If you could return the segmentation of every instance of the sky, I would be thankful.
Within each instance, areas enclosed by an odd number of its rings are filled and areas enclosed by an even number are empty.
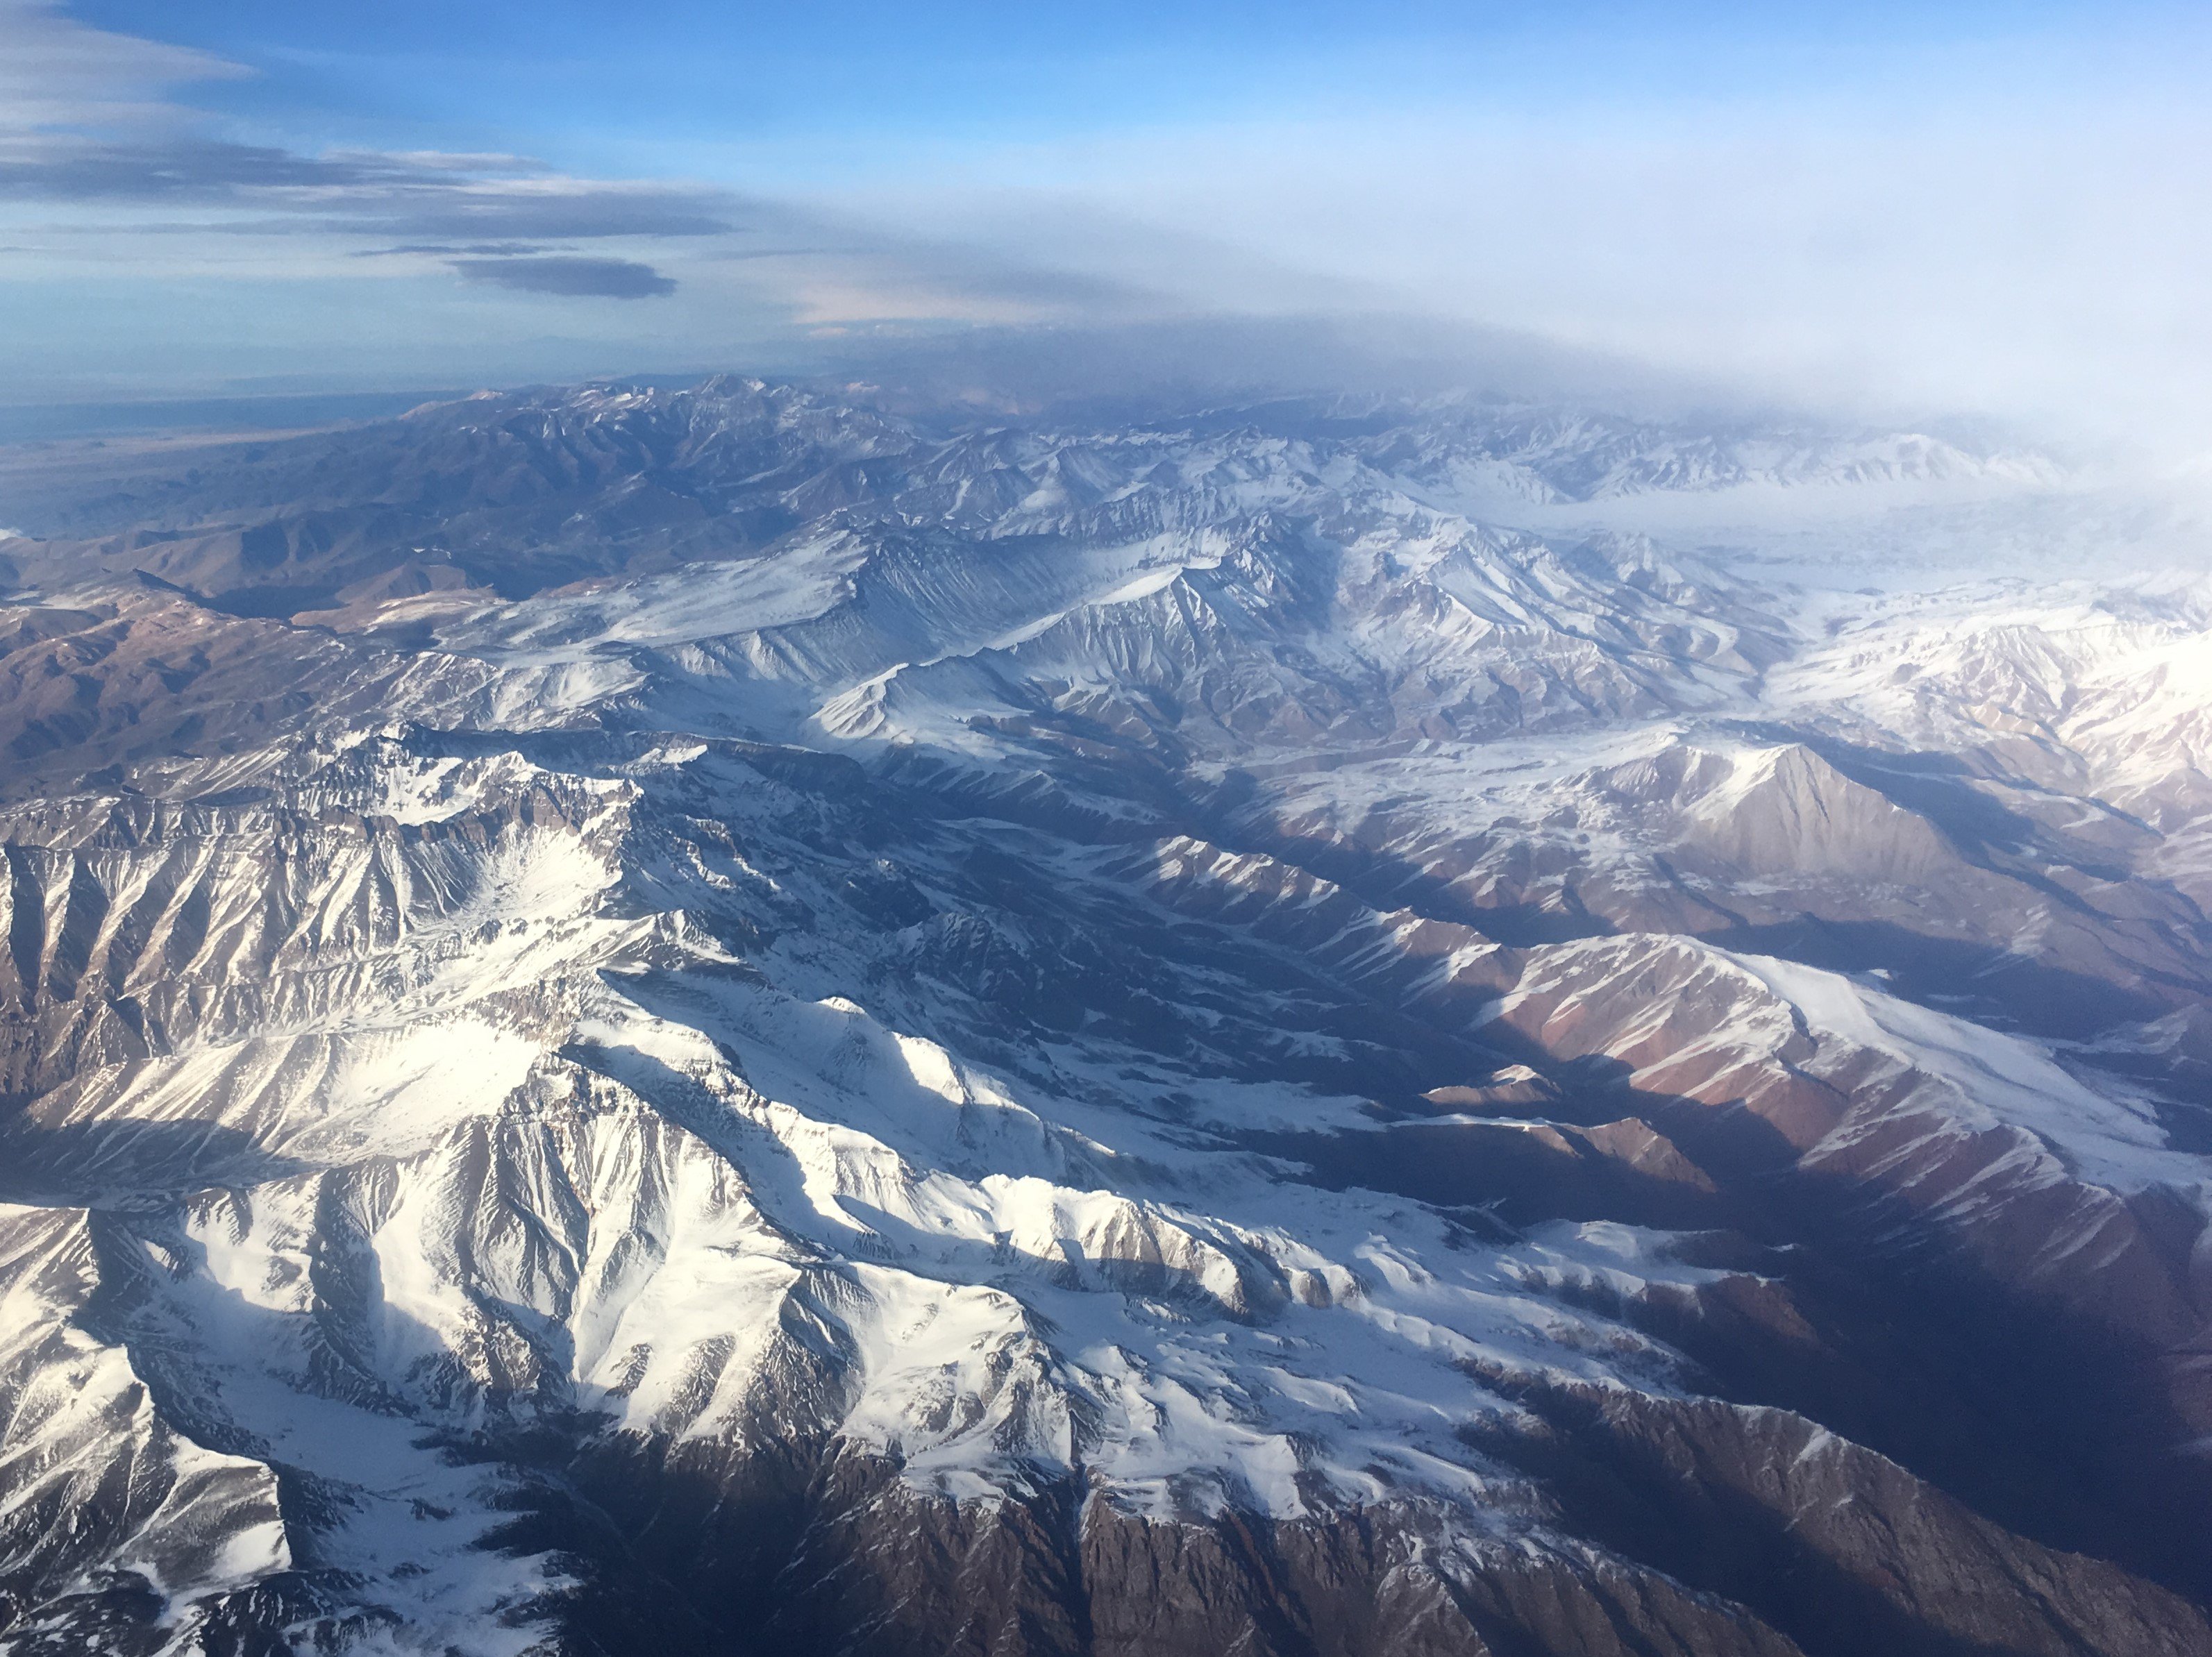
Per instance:
[[[1392,318],[1402,330],[1544,341],[1729,393],[1893,416],[1984,414],[2088,437],[2212,446],[2212,8],[2133,0],[2101,3],[1485,3],[1131,0],[1110,7],[948,3],[392,0],[0,0],[0,404],[448,389],[611,375],[795,369],[896,341],[989,331],[1178,329],[1288,318]]]

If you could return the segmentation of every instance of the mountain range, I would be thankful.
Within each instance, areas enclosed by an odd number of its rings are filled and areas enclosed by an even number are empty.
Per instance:
[[[1163,1657],[2170,1657],[2212,1643],[2212,541],[2190,495],[1968,437],[1446,398],[1327,397],[1012,414],[839,385],[728,379],[485,394],[321,433],[19,446],[0,467],[0,1653],[621,1657],[673,1652]]]

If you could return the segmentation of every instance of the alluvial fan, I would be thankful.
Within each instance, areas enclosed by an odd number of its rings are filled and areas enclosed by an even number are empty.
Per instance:
[[[2090,485],[2045,460],[1898,434],[1724,431],[1474,402],[1314,402],[996,425],[729,379],[468,399],[361,429],[8,472],[0,610],[0,1650],[28,1654],[938,1654],[2156,1657],[2212,1650],[2212,546],[2183,505]]]

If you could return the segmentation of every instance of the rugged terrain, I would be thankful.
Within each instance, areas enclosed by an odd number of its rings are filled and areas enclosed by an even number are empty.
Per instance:
[[[345,432],[111,451],[18,451],[1,469],[0,918],[0,1650],[15,1653],[1478,1654],[1502,1657],[2154,1657],[2212,1650],[2212,540],[2185,501],[2083,479],[2040,456],[1904,434],[1727,428],[1477,402],[1304,399],[1100,421],[896,411],[867,391],[726,381],[478,397]]]

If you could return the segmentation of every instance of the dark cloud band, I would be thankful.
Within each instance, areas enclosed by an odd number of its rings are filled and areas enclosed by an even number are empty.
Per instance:
[[[38,133],[0,140],[0,198],[96,203],[182,203],[279,215],[256,222],[258,233],[356,234],[408,240],[534,240],[622,237],[698,237],[732,231],[734,202],[724,192],[704,187],[528,176],[530,165],[507,158],[343,155],[314,156],[279,149],[181,137],[160,143],[110,142],[70,135]]]
[[[646,263],[606,258],[538,256],[455,259],[450,264],[465,280],[496,285],[518,291],[564,296],[634,299],[668,295],[676,292],[677,283]]]

